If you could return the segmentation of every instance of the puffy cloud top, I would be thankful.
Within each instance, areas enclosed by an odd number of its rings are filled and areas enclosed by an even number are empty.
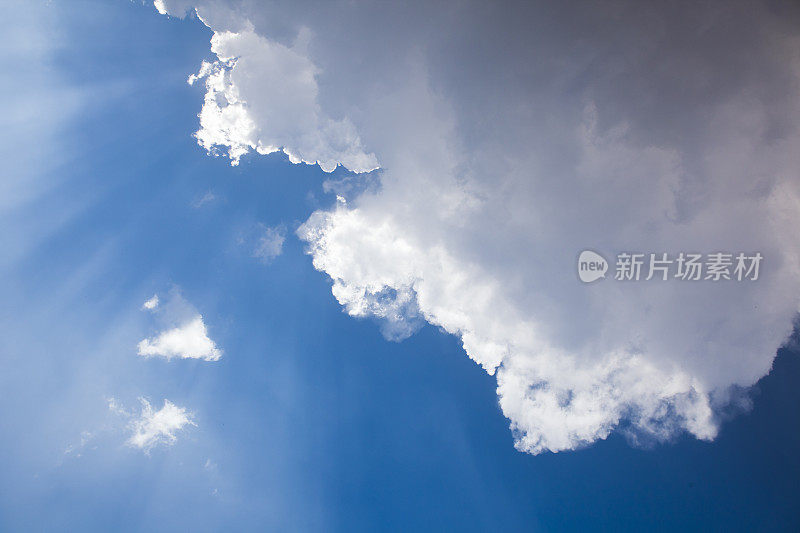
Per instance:
[[[160,356],[170,359],[175,357],[201,359],[208,361],[218,361],[222,353],[208,336],[206,327],[201,316],[197,315],[187,322],[178,327],[164,331],[155,337],[142,340],[138,345],[138,354],[142,356]]]
[[[378,167],[375,155],[364,153],[360,139],[352,123],[346,118],[334,120],[326,116],[318,102],[317,68],[303,52],[308,31],[301,31],[291,48],[269,40],[254,32],[249,22],[244,30],[215,32],[211,42],[211,50],[218,56],[218,61],[203,63],[198,73],[189,77],[190,84],[205,78],[206,93],[200,116],[200,130],[195,134],[199,144],[212,152],[219,146],[226,150],[232,165],[238,165],[241,156],[253,149],[262,155],[282,150],[293,163],[317,163],[324,171],[331,172],[340,164],[355,172],[368,172]]]

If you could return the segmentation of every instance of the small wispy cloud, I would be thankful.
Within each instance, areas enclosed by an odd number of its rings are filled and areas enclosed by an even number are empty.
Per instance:
[[[217,198],[215,194],[211,191],[207,191],[204,195],[196,199],[192,204],[193,208],[198,208],[202,207],[207,204],[213,202]]]
[[[159,302],[159,298],[157,294],[152,297],[144,302],[142,306],[142,309],[149,310],[153,310],[158,307]]]
[[[81,432],[79,443],[71,444],[65,449],[64,454],[66,456],[72,456],[76,458],[80,458],[83,454],[83,450],[89,442],[91,442],[95,435],[91,432],[86,430]]]
[[[259,258],[265,263],[269,263],[281,254],[283,250],[283,245],[286,238],[286,229],[283,225],[272,227],[267,227],[260,224],[260,234],[255,248],[253,252],[253,256]]]
[[[188,426],[196,426],[192,413],[188,412],[186,408],[180,407],[165,399],[162,409],[154,410],[149,401],[141,397],[142,409],[138,417],[132,420],[129,427],[133,432],[126,442],[129,446],[140,449],[147,453],[156,445],[173,445],[177,440],[176,433]]]
[[[115,397],[111,397],[107,399],[108,408],[111,412],[118,415],[130,416],[130,413],[121,406]]]

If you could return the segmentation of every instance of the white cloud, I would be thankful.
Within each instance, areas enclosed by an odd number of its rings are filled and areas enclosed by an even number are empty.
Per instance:
[[[82,457],[84,448],[93,440],[95,436],[92,432],[84,430],[80,435],[80,441],[76,444],[72,444],[68,445],[64,452],[64,456],[72,456],[76,458]]]
[[[159,299],[157,294],[152,297],[144,302],[142,308],[148,310],[153,310],[157,308],[159,303]]]
[[[286,236],[286,232],[285,228],[281,226],[277,227],[265,227],[261,226],[261,233],[258,237],[258,241],[252,254],[266,263],[270,262],[280,255],[281,255]]]
[[[538,13],[535,6],[485,12],[481,3],[464,3],[459,9],[394,7],[391,26],[380,23],[387,14],[344,3],[309,11],[288,4],[265,11],[248,2],[231,11],[224,2],[202,2],[197,12],[215,32],[212,48],[220,61],[203,67],[208,90],[199,140],[205,147],[224,146],[234,161],[249,149],[265,152],[287,145],[294,160],[321,161],[326,170],[338,160],[353,170],[369,170],[365,150],[375,151],[381,162],[380,187],[366,187],[329,210],[316,211],[297,233],[308,242],[315,267],[332,277],[334,297],[354,316],[375,316],[385,321],[387,337],[411,335],[420,318],[461,338],[466,354],[497,378],[500,407],[509,420],[517,448],[532,453],[573,449],[605,437],[622,424],[637,438],[666,439],[683,430],[701,439],[713,439],[718,430],[717,409],[729,401],[731,387],[750,386],[769,371],[776,351],[789,332],[800,301],[799,250],[793,232],[800,222],[800,130],[800,96],[789,89],[798,82],[797,32],[766,10],[734,7],[723,22],[700,8],[669,17],[620,8],[565,7]],[[760,251],[766,260],[758,283],[579,284],[573,268],[577,254],[588,247],[608,254],[620,251]],[[678,47],[659,24],[680,19],[680,33],[690,40]],[[328,135],[322,107],[350,118]],[[294,35],[297,27],[310,27],[289,47],[271,39]],[[333,139],[350,139],[347,150],[332,150]],[[324,141],[303,144],[309,131]]]
[[[222,352],[208,335],[208,330],[201,314],[182,297],[177,287],[171,290],[164,302],[159,302],[157,294],[145,303],[143,308],[153,312],[157,321],[162,324],[162,331],[153,337],[144,339],[138,343],[137,350],[139,355],[146,357],[159,356],[167,359],[178,358],[202,359],[208,361],[216,361],[220,359]],[[150,308],[147,304],[154,304]]]
[[[207,329],[200,314],[179,326],[162,332],[155,337],[142,340],[138,345],[138,354],[145,357],[160,356],[168,359],[177,358],[185,358],[202,359],[206,361],[218,361],[223,353],[208,336]]]
[[[207,191],[203,196],[195,200],[191,205],[195,208],[200,208],[207,204],[208,204],[216,200],[216,196],[212,191]]]
[[[200,128],[195,135],[200,145],[214,155],[220,147],[226,153],[233,165],[238,165],[241,157],[252,149],[261,154],[283,151],[293,163],[319,164],[324,171],[331,172],[340,164],[355,172],[368,172],[379,167],[374,154],[365,152],[356,129],[347,117],[333,119],[325,112],[318,99],[317,67],[305,54],[309,37],[308,29],[302,28],[289,47],[255,33],[249,21],[240,19],[231,11],[213,5],[208,9],[201,7],[197,12],[201,20],[215,32],[211,40],[211,50],[217,57],[216,61],[202,63],[200,70],[188,78],[189,85],[205,79],[206,94],[200,114]],[[159,13],[185,16],[189,3],[155,1]],[[226,24],[226,29],[219,28],[217,24]]]
[[[168,13],[167,9],[165,5],[164,0],[154,0],[154,6],[159,13],[163,15],[167,15]]]
[[[107,399],[108,408],[111,412],[118,415],[129,416],[131,415],[126,411],[122,405],[120,405],[117,399],[113,397]]]
[[[144,398],[140,398],[142,405],[141,413],[136,419],[132,420],[130,426],[132,434],[127,441],[128,445],[148,452],[155,446],[160,444],[167,445],[173,445],[177,440],[176,433],[189,425],[196,426],[192,419],[192,415],[185,408],[179,407],[165,399],[162,409],[154,411],[149,401]]]

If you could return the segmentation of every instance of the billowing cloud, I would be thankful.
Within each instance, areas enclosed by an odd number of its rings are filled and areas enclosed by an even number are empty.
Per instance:
[[[188,426],[196,425],[192,419],[192,415],[184,407],[179,407],[165,399],[163,407],[158,410],[154,410],[148,400],[144,398],[140,398],[142,409],[140,414],[130,422],[130,428],[132,433],[127,442],[129,446],[141,449],[148,453],[155,445],[173,445],[177,440],[176,433]]]
[[[215,31],[211,43],[211,50],[217,57],[216,61],[203,63],[199,71],[188,78],[190,84],[204,79],[206,92],[200,115],[200,128],[195,135],[200,145],[215,154],[217,149],[225,150],[233,165],[237,165],[242,155],[252,150],[262,154],[283,151],[293,163],[318,164],[325,171],[331,172],[340,164],[355,172],[367,172],[379,167],[375,156],[365,152],[356,129],[347,117],[333,119],[326,114],[318,99],[317,67],[308,57],[305,49],[311,34],[303,27],[289,47],[257,34],[247,20],[240,20],[236,31]],[[184,3],[173,7],[171,2],[155,2],[160,12],[185,13]],[[202,15],[218,20],[221,10],[214,8],[205,13],[201,7]],[[230,13],[223,17],[230,21]]]
[[[723,17],[713,3],[662,6],[524,3],[499,10],[479,1],[416,6],[331,2],[313,8],[290,3],[265,9],[247,0],[200,2],[196,12],[213,31],[212,49],[220,61],[202,66],[209,117],[197,137],[205,147],[224,146],[234,162],[250,148],[265,153],[282,146],[294,160],[319,161],[327,171],[337,162],[360,172],[380,161],[379,182],[311,216],[297,233],[308,243],[315,267],[331,276],[334,296],[351,315],[380,317],[392,339],[410,335],[421,319],[461,338],[466,354],[497,378],[500,408],[509,420],[517,448],[532,453],[573,449],[605,437],[621,426],[632,439],[664,440],[682,431],[709,440],[719,432],[718,412],[739,388],[750,386],[769,371],[777,348],[788,337],[800,300],[800,247],[793,232],[800,222],[800,94],[795,89],[800,81],[800,13],[788,3],[767,8],[728,2]],[[620,252],[760,252],[765,259],[758,282],[579,282],[575,270],[576,257],[587,248],[612,256]],[[160,11],[182,16],[190,4],[163,1]],[[333,128],[326,116],[349,117]]]
[[[138,355],[146,357],[160,356],[169,360],[173,358],[194,359],[201,359],[207,361],[216,361],[220,359],[222,352],[208,335],[208,331],[202,316],[189,304],[182,297],[176,289],[171,292],[168,303],[161,307],[158,317],[162,323],[171,325],[153,337],[144,339],[138,343],[137,349]],[[147,307],[147,302],[157,301],[157,295],[144,304],[145,309],[155,310],[157,306]]]

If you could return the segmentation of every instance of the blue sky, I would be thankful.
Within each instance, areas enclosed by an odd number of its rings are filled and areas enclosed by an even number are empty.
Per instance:
[[[384,339],[377,319],[349,317],[331,293],[331,279],[316,269],[295,231],[314,211],[334,208],[337,199],[322,183],[349,175],[341,166],[331,176],[317,166],[292,164],[285,154],[247,155],[234,167],[226,157],[211,157],[194,140],[204,89],[185,83],[203,59],[213,60],[208,43],[213,31],[195,19],[166,18],[138,1],[39,4],[25,23],[36,27],[47,43],[35,66],[23,68],[31,54],[21,45],[9,62],[33,96],[19,95],[12,84],[3,84],[4,108],[34,102],[20,134],[4,133],[7,191],[25,191],[2,205],[0,231],[3,306],[0,321],[0,383],[5,399],[0,408],[0,530],[286,530],[309,531],[439,530],[488,531],[797,530],[800,526],[800,403],[798,350],[781,348],[771,373],[753,388],[751,410],[731,408],[714,441],[699,440],[683,431],[650,445],[634,446],[619,431],[575,450],[535,455],[516,450],[509,422],[498,405],[497,380],[464,354],[460,338],[446,332],[447,324],[427,324],[400,343]],[[136,344],[163,329],[157,316],[140,308],[155,293],[162,301],[181,300],[202,315],[209,336],[224,353],[219,361],[139,357]],[[147,452],[127,444],[129,416],[108,408],[111,397],[127,412],[138,413],[140,396],[160,409],[166,399],[191,411],[195,425],[182,426],[173,445],[155,445]],[[266,226],[286,232],[282,253],[268,261],[253,254]]]

